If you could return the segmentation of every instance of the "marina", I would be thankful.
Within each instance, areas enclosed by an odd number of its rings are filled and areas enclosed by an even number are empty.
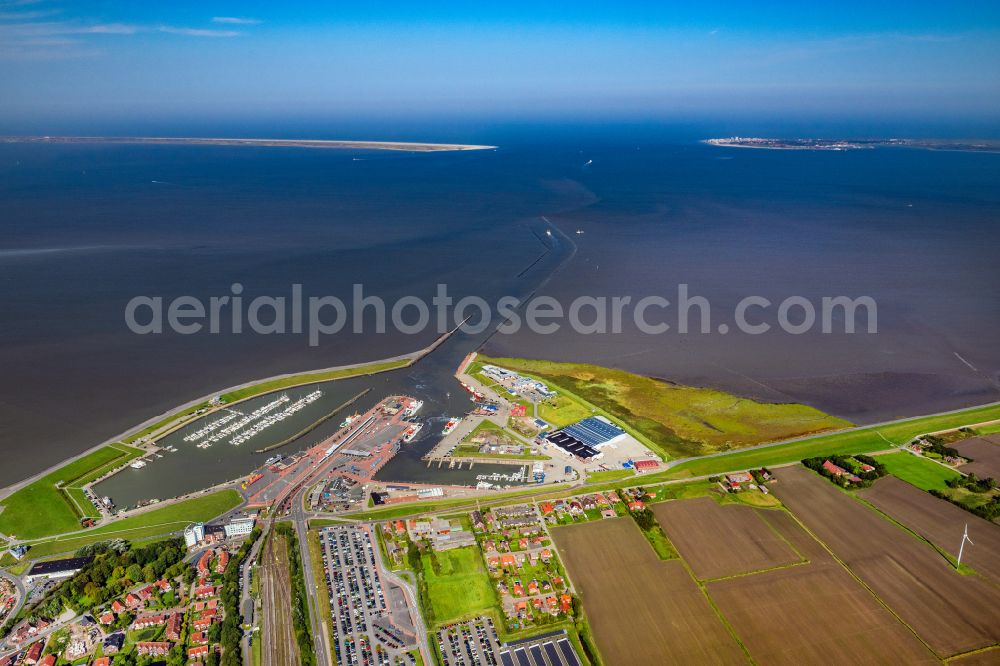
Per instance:
[[[410,396],[414,401],[400,408],[401,422],[398,441],[407,444],[390,456],[381,456],[374,479],[384,482],[418,483],[475,488],[478,474],[509,473],[510,464],[476,462],[476,469],[429,466],[424,458],[444,436],[441,432],[451,418],[462,418],[474,408],[474,396],[465,390],[457,391],[455,371],[470,352],[477,350],[490,335],[490,330],[470,334],[460,330],[448,338],[434,343],[433,349],[410,366],[369,376],[364,375],[284,389],[279,393],[266,394],[214,410],[158,439],[150,448],[157,452],[171,452],[162,458],[149,460],[146,469],[127,468],[96,483],[93,491],[100,497],[110,497],[119,508],[130,508],[154,498],[175,497],[227,482],[241,483],[250,473],[266,468],[265,462],[275,455],[270,447],[287,445],[290,455],[311,449],[328,440],[379,403],[386,395]],[[544,261],[532,265],[511,289],[511,293],[524,295],[568,257],[572,247],[558,231],[549,235],[540,232],[552,249]],[[253,436],[253,446],[212,446],[236,437],[237,433],[278,410],[282,410],[318,391],[322,394],[288,417],[275,421]],[[184,439],[230,414],[219,413],[231,409],[243,414],[205,433],[197,441]],[[419,424],[408,440],[409,427]],[[350,404],[352,412],[338,414]]]

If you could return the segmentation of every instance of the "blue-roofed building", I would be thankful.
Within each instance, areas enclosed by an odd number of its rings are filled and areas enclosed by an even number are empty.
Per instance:
[[[563,432],[593,448],[598,448],[603,445],[619,440],[626,435],[625,431],[604,418],[598,417],[590,417],[563,428]]]

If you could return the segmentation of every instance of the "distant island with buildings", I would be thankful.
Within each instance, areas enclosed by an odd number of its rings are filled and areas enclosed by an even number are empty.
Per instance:
[[[969,152],[1000,152],[1000,142],[991,140],[957,141],[917,139],[815,139],[809,138],[787,139],[733,136],[735,137],[706,139],[702,141],[713,146],[781,150],[810,150],[839,151],[865,149],[880,147],[900,147]]]

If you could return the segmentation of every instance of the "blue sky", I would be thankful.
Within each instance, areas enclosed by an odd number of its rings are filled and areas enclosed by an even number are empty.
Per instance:
[[[396,115],[679,119],[707,115],[777,117],[821,116],[943,118],[1000,124],[1000,3],[842,2],[812,9],[799,2],[646,3],[612,2],[506,2],[487,7],[475,2],[372,3],[170,2],[0,0],[0,123],[9,128],[61,119],[104,117],[141,118],[359,117]]]

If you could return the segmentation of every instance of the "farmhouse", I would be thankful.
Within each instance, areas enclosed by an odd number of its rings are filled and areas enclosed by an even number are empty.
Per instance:
[[[725,477],[725,485],[728,490],[732,492],[739,492],[744,484],[748,484],[753,482],[753,476],[747,472],[736,472],[738,473],[727,474]]]

